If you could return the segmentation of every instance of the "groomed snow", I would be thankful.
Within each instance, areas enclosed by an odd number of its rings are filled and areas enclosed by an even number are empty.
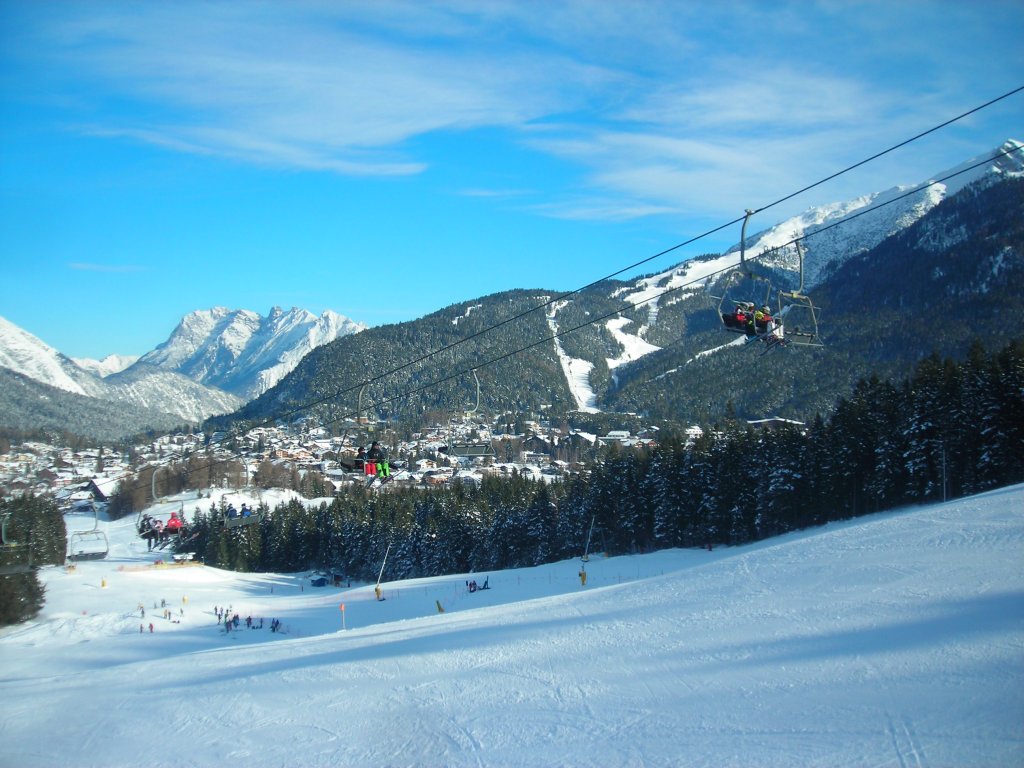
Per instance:
[[[649,343],[638,335],[625,333],[622,329],[631,322],[627,319],[619,317],[606,322],[606,327],[616,341],[622,345],[623,353],[617,358],[607,360],[608,367],[613,370],[621,365],[636,360],[661,348]]]
[[[590,383],[590,374],[594,366],[592,362],[576,358],[571,358],[566,354],[558,336],[557,313],[567,302],[562,301],[551,305],[546,314],[546,319],[552,334],[555,351],[564,373],[571,393],[576,403],[577,410],[586,413],[596,413],[600,411],[596,406],[596,396]]]
[[[132,534],[133,519],[102,525],[112,543],[110,559],[80,565],[75,574],[53,567],[42,570],[49,600],[39,620],[3,631],[0,640],[0,766],[548,766],[1007,766],[1024,764],[1024,485],[960,501],[879,515],[743,547],[590,559],[586,587],[580,585],[578,560],[513,571],[391,582],[384,571],[384,602],[375,601],[371,585],[314,589],[302,575],[242,575],[205,567],[138,569],[155,559]],[[227,605],[265,621],[264,628],[222,633],[212,608]],[[489,580],[490,590],[469,594],[466,579]],[[271,618],[282,620],[288,634],[270,633]],[[71,518],[70,529],[91,527],[91,519]],[[161,618],[163,599],[180,624]]]

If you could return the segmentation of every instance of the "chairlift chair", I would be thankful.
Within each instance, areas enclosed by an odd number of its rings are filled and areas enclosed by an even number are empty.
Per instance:
[[[247,517],[225,518],[225,528],[235,528],[246,527],[260,522],[262,515],[254,513],[253,515]]]
[[[144,508],[140,506],[135,523],[135,529],[140,538],[145,540],[154,536],[155,532],[148,523],[145,526],[143,523],[152,517],[148,515],[144,515]],[[156,480],[159,467],[154,465],[151,476],[151,498],[154,506],[158,501],[156,490]]]
[[[165,513],[160,513],[157,517],[145,512],[145,508],[140,508],[136,518],[136,530],[140,538],[144,540],[157,538],[157,531],[153,523],[160,522],[161,526],[166,525],[167,520],[163,519]],[[157,484],[157,475],[161,467],[154,466],[151,478],[151,496],[152,502],[150,509],[164,503],[157,494],[156,482]],[[183,518],[183,503],[182,505],[182,520]]]
[[[481,442],[477,443],[467,442],[449,442],[448,448],[448,452],[450,456],[462,458],[481,458],[495,455],[492,446],[488,443]]]
[[[759,335],[756,328],[751,331],[746,318],[741,322],[729,319],[736,317],[737,311],[742,308],[745,316],[750,317],[758,307],[769,305],[773,289],[770,278],[756,272],[747,264],[745,256],[747,223],[754,211],[746,209],[741,231],[740,258],[738,268],[727,275],[724,281],[722,294],[719,298],[717,310],[722,327],[729,332],[747,335]],[[760,286],[763,282],[764,293],[761,297]]]
[[[475,442],[469,441],[454,441],[449,429],[447,452],[449,456],[461,458],[481,458],[495,455],[490,442],[480,441]],[[480,402],[481,385],[475,369],[472,370],[476,388],[476,398],[474,407],[464,413],[465,417],[469,417],[478,411]]]
[[[821,347],[825,346],[820,339],[818,322],[819,308],[815,306],[810,296],[804,293],[804,260],[799,238],[794,240],[798,256],[799,266],[799,283],[797,289],[791,292],[781,291],[777,293],[779,309],[776,316],[783,324],[787,344]]]
[[[109,553],[109,542],[105,533],[98,528],[98,514],[94,502],[91,506],[94,516],[93,529],[73,532],[68,539],[69,549],[68,559],[74,562],[104,559]]]
[[[246,527],[260,522],[263,518],[263,512],[256,509],[250,509],[250,515],[243,515],[240,509],[234,517],[228,515],[227,509],[224,510],[222,519],[226,528],[233,528]]]

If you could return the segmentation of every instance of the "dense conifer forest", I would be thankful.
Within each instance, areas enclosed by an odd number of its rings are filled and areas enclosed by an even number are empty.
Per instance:
[[[528,566],[581,555],[593,521],[593,550],[616,554],[667,548],[742,544],[790,531],[897,507],[971,494],[1024,480],[1024,340],[991,353],[976,344],[961,363],[932,356],[921,361],[910,378],[896,382],[873,377],[859,381],[850,396],[839,401],[827,420],[820,417],[808,426],[756,431],[734,418],[708,427],[696,442],[668,434],[654,450],[612,449],[586,472],[559,483],[543,483],[517,476],[488,478],[478,487],[461,486],[440,490],[408,490],[376,494],[353,490],[310,509],[297,501],[277,507],[257,525],[227,529],[220,524],[222,509],[200,510],[195,522],[199,534],[193,545],[209,565],[241,570],[288,572],[317,567],[352,579],[375,580],[387,547],[391,546],[387,576],[391,579]]]
[[[18,623],[36,615],[43,605],[44,593],[36,568],[45,565],[60,565],[64,563],[67,544],[65,525],[62,514],[51,498],[24,495],[8,501],[0,501],[0,515],[4,520],[3,572],[0,576],[0,626]],[[17,567],[30,564],[32,568],[24,572],[16,572]]]

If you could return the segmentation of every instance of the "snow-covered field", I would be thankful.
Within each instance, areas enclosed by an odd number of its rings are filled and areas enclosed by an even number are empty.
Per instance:
[[[132,534],[132,520],[105,524],[112,555],[68,573],[58,567],[43,570],[49,602],[37,621],[2,631],[0,645],[0,766],[643,766],[1012,766],[1024,763],[1024,485],[961,501],[880,515],[739,548],[590,559],[582,587],[579,560],[513,571],[390,582],[384,572],[384,602],[375,600],[372,585],[312,588],[304,575],[242,575],[204,567],[141,568],[155,559]],[[218,605],[264,621],[263,628],[224,633],[213,612]],[[467,593],[466,579],[489,580],[490,590]],[[69,520],[69,528],[91,527],[91,519]],[[275,617],[287,632],[270,632]]]

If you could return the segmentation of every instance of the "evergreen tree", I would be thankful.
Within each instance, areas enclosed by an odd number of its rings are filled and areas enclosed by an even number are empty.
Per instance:
[[[1024,441],[1024,340],[1010,345],[992,357],[987,367],[984,385],[990,395],[983,404],[984,408],[979,415],[980,436],[984,442],[984,449],[980,457],[978,484],[984,489],[1024,480],[1024,455],[1020,447]]]
[[[755,534],[758,539],[770,537],[793,529],[800,517],[800,500],[804,469],[802,465],[804,438],[795,428],[785,428],[764,435],[765,467],[762,490],[758,493],[759,502],[757,515],[754,520]]]
[[[908,495],[914,499],[921,500],[941,498],[941,470],[943,449],[944,403],[942,388],[942,379],[945,373],[943,362],[934,355],[920,363],[911,381],[910,398],[910,416],[905,435],[907,445],[904,455],[904,462],[908,475]]]
[[[557,526],[557,507],[546,483],[539,483],[525,513],[526,535],[526,560],[531,566],[549,562],[552,551],[556,549],[554,537]]]
[[[42,608],[44,601],[44,588],[35,570],[24,573],[19,573],[0,576],[0,627],[19,623],[35,617]]]
[[[838,400],[829,420],[818,415],[806,429],[787,428],[755,433],[737,419],[727,420],[724,429],[707,429],[690,445],[667,434],[655,451],[611,447],[580,473],[554,484],[539,483],[518,474],[485,477],[479,488],[459,483],[432,491],[397,489],[372,495],[363,488],[347,489],[330,502],[311,507],[294,500],[266,512],[260,524],[231,530],[219,523],[223,510],[195,515],[196,546],[209,563],[244,570],[298,571],[313,567],[339,571],[352,578],[375,581],[390,544],[385,580],[411,576],[474,572],[531,565],[582,556],[592,520],[596,541],[613,554],[659,547],[738,544],[813,525],[935,497],[942,491],[944,454],[947,489],[954,494],[1024,480],[1024,389],[1024,345],[1018,343],[991,355],[977,346],[960,365],[932,357],[922,362],[909,380],[893,383],[871,377],[857,382],[848,398]],[[260,468],[265,480],[277,474],[287,484],[295,470],[266,462]],[[303,489],[313,493],[314,474],[302,478]]]
[[[645,486],[645,497],[650,499],[652,506],[652,532],[654,545],[660,548],[683,546],[683,516],[686,509],[686,502],[683,496],[685,485],[685,453],[678,441],[668,440],[659,444],[652,454]]]
[[[37,567],[64,564],[67,544],[63,517],[52,499],[27,495],[0,502],[0,517],[4,522],[4,537],[1,564],[4,572],[0,574],[0,626],[20,622],[33,617],[41,610],[44,598],[44,588],[38,577]]]

